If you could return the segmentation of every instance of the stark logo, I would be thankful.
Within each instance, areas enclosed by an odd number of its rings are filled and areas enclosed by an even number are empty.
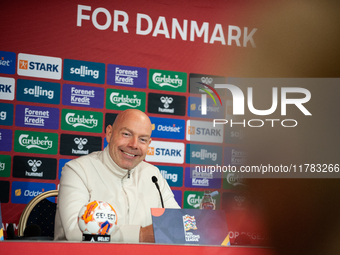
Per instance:
[[[154,147],[148,147],[147,154],[148,155],[154,155],[155,153]]]
[[[28,61],[26,60],[19,60],[19,69],[22,69],[27,70],[28,68]]]

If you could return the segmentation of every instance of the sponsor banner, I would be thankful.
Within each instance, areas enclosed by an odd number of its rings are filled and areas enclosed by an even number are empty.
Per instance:
[[[216,125],[216,127],[213,127],[213,122],[209,121],[208,121],[187,120],[187,125],[186,140],[191,141],[205,142],[218,143],[223,143],[223,133],[224,129],[223,125]]]
[[[79,131],[83,132],[102,133],[103,118],[103,114],[101,112],[83,111],[77,110],[63,109],[62,111],[61,126],[61,130]]]
[[[150,69],[149,72],[149,88],[151,89],[162,90],[180,92],[186,92],[187,90],[187,74],[183,72],[179,72],[162,70]]]
[[[202,94],[207,93],[201,89],[204,88],[208,90],[209,92],[214,93],[209,87],[206,87],[202,84],[205,84],[214,88],[215,84],[226,84],[226,77],[221,76],[211,75],[200,74],[190,73],[189,76],[189,92],[198,94],[196,93]],[[225,90],[223,89],[216,89],[217,93],[221,95],[221,96],[225,94]]]
[[[147,154],[145,160],[149,162],[157,162],[166,163],[183,164],[184,162],[184,143],[169,142],[159,141],[151,141],[151,142],[148,148]]]
[[[47,183],[27,182],[23,182],[13,181],[12,184],[11,197],[11,201],[12,203],[21,204],[26,204],[30,202],[33,198],[40,194],[50,190],[54,190],[56,189],[56,185],[51,183]],[[46,198],[52,202],[56,202],[54,197],[49,197],[51,198]]]
[[[61,88],[59,83],[47,82],[30,80],[18,79],[17,82],[17,93],[16,100],[21,101],[38,103],[51,104],[60,104],[60,94]]]
[[[186,108],[186,97],[184,96],[180,96],[165,94],[161,94],[149,93],[148,96],[148,112],[151,113],[161,114],[174,115],[185,116]]]
[[[202,103],[202,99],[197,97],[192,97],[192,96],[188,98],[188,116],[191,117],[203,118],[216,119],[224,119],[225,115],[224,110],[224,106],[221,105],[219,101],[215,97],[215,102],[212,98],[207,98],[207,103],[206,112],[207,113],[202,115],[202,108],[201,110]],[[222,101],[222,104],[224,104],[224,101]]]
[[[168,183],[170,187],[182,187],[183,183],[183,167],[167,166],[154,165],[157,167],[158,167],[161,174],[165,180],[167,180]]]
[[[12,130],[4,129],[0,129],[0,151],[11,151],[12,149]]]
[[[13,118],[14,114],[13,107],[14,109],[13,104],[0,103],[0,125],[12,126],[13,124]]]
[[[130,90],[107,89],[106,98],[106,107],[107,109],[116,110],[120,110],[122,111],[128,109],[138,109],[144,112],[145,112],[146,98],[146,93],[144,92],[138,92]]]
[[[185,187],[201,188],[218,189],[221,187],[221,173],[216,172],[212,172],[208,169],[204,170],[200,168],[200,171],[196,171],[194,167],[186,167],[185,170]]]
[[[227,125],[222,125],[225,126],[225,143],[234,144],[241,144],[245,141],[246,135],[245,129],[243,128],[235,127],[231,127]]]
[[[184,198],[183,205],[183,209],[199,209],[200,205],[201,202],[204,196],[204,191],[184,191]],[[221,195],[219,194],[217,195],[212,197],[212,199],[215,204],[215,208],[216,210],[220,209],[220,199]]]
[[[98,108],[102,109],[104,105],[104,88],[94,87],[82,86],[76,85],[64,84],[63,87],[62,104],[65,105],[74,106],[87,107]]]
[[[77,156],[86,155],[91,153],[95,151],[99,151],[103,148],[101,147],[102,143],[102,138],[100,137],[89,136],[79,135],[61,134],[60,139],[60,154],[63,155]]]
[[[10,177],[11,167],[11,156],[7,155],[0,155],[0,177]]]
[[[224,165],[236,165],[234,166],[241,165],[239,166],[246,164],[247,160],[247,153],[243,150],[241,148],[233,147],[225,147],[224,150]]]
[[[164,118],[150,117],[150,118],[152,125],[152,133],[151,137],[154,138],[180,139],[182,140],[184,139],[185,129],[185,120],[175,119]]]
[[[10,182],[8,181],[1,181],[0,179],[0,202],[3,203],[7,203],[9,202],[10,186]]]
[[[223,173],[223,189],[243,189],[247,187],[247,179],[243,178],[243,175],[238,173],[229,173],[225,172],[227,173]]]
[[[174,197],[176,201],[181,208],[183,207],[182,204],[182,191],[178,190],[172,190],[172,191],[174,195]]]
[[[62,64],[62,60],[61,58],[36,55],[20,53],[19,52],[18,57],[17,71],[18,75],[25,76],[43,78],[61,80]]]
[[[56,178],[57,160],[52,158],[32,157],[18,156],[14,156],[13,161],[13,177],[20,178],[27,178],[44,179],[55,180]]]
[[[0,73],[7,74],[15,74],[16,60],[16,55],[14,52],[0,51]]]
[[[190,164],[201,165],[201,164],[206,165],[217,165],[215,164],[221,165],[222,163],[222,147],[220,146],[205,145],[199,144],[187,144],[186,147],[186,163]]]
[[[223,205],[222,210],[225,210],[227,214],[228,213],[235,213],[246,212],[249,207],[250,206],[248,206],[250,202],[249,199],[246,194],[243,193],[245,192],[237,193],[228,193],[224,192],[222,196]]]
[[[116,65],[112,64],[108,64],[107,71],[107,84],[111,85],[122,86],[137,88],[146,88],[147,82],[147,68],[128,66]]]
[[[48,129],[53,129],[57,130],[59,126],[59,108],[51,108],[34,106],[22,105],[16,105],[15,125],[17,126],[24,127],[28,127]]]
[[[14,100],[15,96],[15,79],[13,78],[0,77],[0,100]]]
[[[73,81],[85,82],[89,83],[104,84],[105,80],[105,64],[103,63],[92,62],[86,61],[81,61],[77,60],[65,59],[64,62],[64,69],[63,78],[64,80]]]
[[[62,170],[66,163],[70,161],[72,159],[65,159],[63,158],[59,160],[59,164],[58,175],[58,180],[60,180],[62,172]]]
[[[112,125],[114,122],[118,114],[110,113],[106,113],[105,116],[105,123],[104,132],[106,131],[106,127],[109,125]]]
[[[56,155],[58,152],[58,134],[53,133],[37,132],[18,130],[16,130],[14,140],[14,151],[17,152],[33,153],[44,154],[49,154]]]

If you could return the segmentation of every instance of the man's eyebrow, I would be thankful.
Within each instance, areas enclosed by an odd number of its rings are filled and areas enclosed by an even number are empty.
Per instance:
[[[121,131],[125,131],[124,130],[129,132],[133,134],[135,133],[130,129],[126,127],[122,127],[121,130]],[[145,135],[141,135],[138,137],[145,137],[150,138],[151,136],[147,134],[143,134]]]

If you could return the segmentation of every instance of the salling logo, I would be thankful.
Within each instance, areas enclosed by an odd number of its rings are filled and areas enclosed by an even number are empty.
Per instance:
[[[70,74],[76,74],[82,76],[80,77],[90,76],[95,79],[98,79],[99,77],[99,70],[93,70],[89,69],[89,67],[81,65],[79,68],[73,67],[70,68]]]
[[[41,141],[39,137],[34,138],[32,135],[29,139],[29,135],[25,134],[21,134],[19,137],[19,144],[24,147],[28,149],[35,148],[43,150],[46,150],[52,148],[53,142],[52,140],[48,140],[48,138],[47,136],[43,137],[46,139]]]
[[[98,120],[93,118],[93,115],[90,115],[90,118],[87,118],[83,115],[81,118],[79,114],[75,117],[73,117],[77,114],[73,113],[67,113],[65,117],[66,123],[74,127],[82,126],[83,127],[88,128],[92,128],[97,127],[98,123]]]
[[[74,142],[77,146],[78,150],[76,150],[72,148],[72,153],[75,154],[87,155],[89,152],[89,150],[82,150],[84,149],[84,145],[86,145],[88,143],[88,139],[87,138],[77,137],[75,139],[74,137]]]
[[[178,77],[180,76],[177,75],[173,78],[172,79],[170,75],[166,76],[165,73],[162,77],[162,73],[155,72],[152,77],[152,81],[156,84],[160,86],[160,87],[167,86],[174,88],[177,88],[182,86],[183,82],[183,80]]]
[[[245,179],[237,175],[234,174],[236,173],[229,173],[226,178],[227,181],[230,185],[235,186],[246,186],[246,182]]]
[[[7,116],[7,112],[5,111],[1,111],[0,114],[0,120],[6,120]]]
[[[25,171],[25,175],[27,176],[34,177],[43,177],[43,172],[37,172],[38,168],[42,165],[42,161],[40,160],[34,160],[36,159],[32,160],[30,158],[30,161],[29,159],[27,163],[31,168],[32,172]]]
[[[137,98],[137,95],[133,95],[133,98],[129,98],[129,95],[125,95],[125,98],[124,95],[117,92],[112,92],[110,95],[110,102],[113,104],[119,106],[117,107],[126,106],[134,108],[135,108],[141,105],[141,99]]]
[[[50,57],[44,56],[35,55],[19,53],[18,56],[18,75],[43,78],[54,79],[61,79],[61,68],[62,62],[61,58]]]
[[[167,97],[162,96],[160,99],[160,101],[164,104],[164,108],[159,107],[158,110],[160,112],[170,113],[174,113],[174,108],[169,108],[171,103],[173,102],[173,98],[171,97],[169,97],[165,96]]]
[[[194,158],[197,158],[201,160],[210,159],[213,161],[216,161],[217,159],[217,153],[215,152],[208,152],[208,150],[204,149],[199,150],[201,151],[192,151],[191,155],[193,159]]]
[[[33,95],[31,96],[38,97],[47,97],[49,99],[53,99],[54,97],[54,91],[52,90],[43,89],[41,86],[34,86],[34,88],[24,88],[24,94]]]
[[[164,179],[169,180],[171,180],[173,182],[177,182],[178,178],[178,174],[173,173],[175,174],[168,173],[166,170],[160,170],[160,172]]]

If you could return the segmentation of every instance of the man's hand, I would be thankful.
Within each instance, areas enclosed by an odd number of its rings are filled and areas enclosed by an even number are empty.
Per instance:
[[[155,242],[153,230],[153,226],[152,225],[148,225],[150,226],[142,227],[140,228],[139,241],[142,242],[146,242],[153,243]]]

